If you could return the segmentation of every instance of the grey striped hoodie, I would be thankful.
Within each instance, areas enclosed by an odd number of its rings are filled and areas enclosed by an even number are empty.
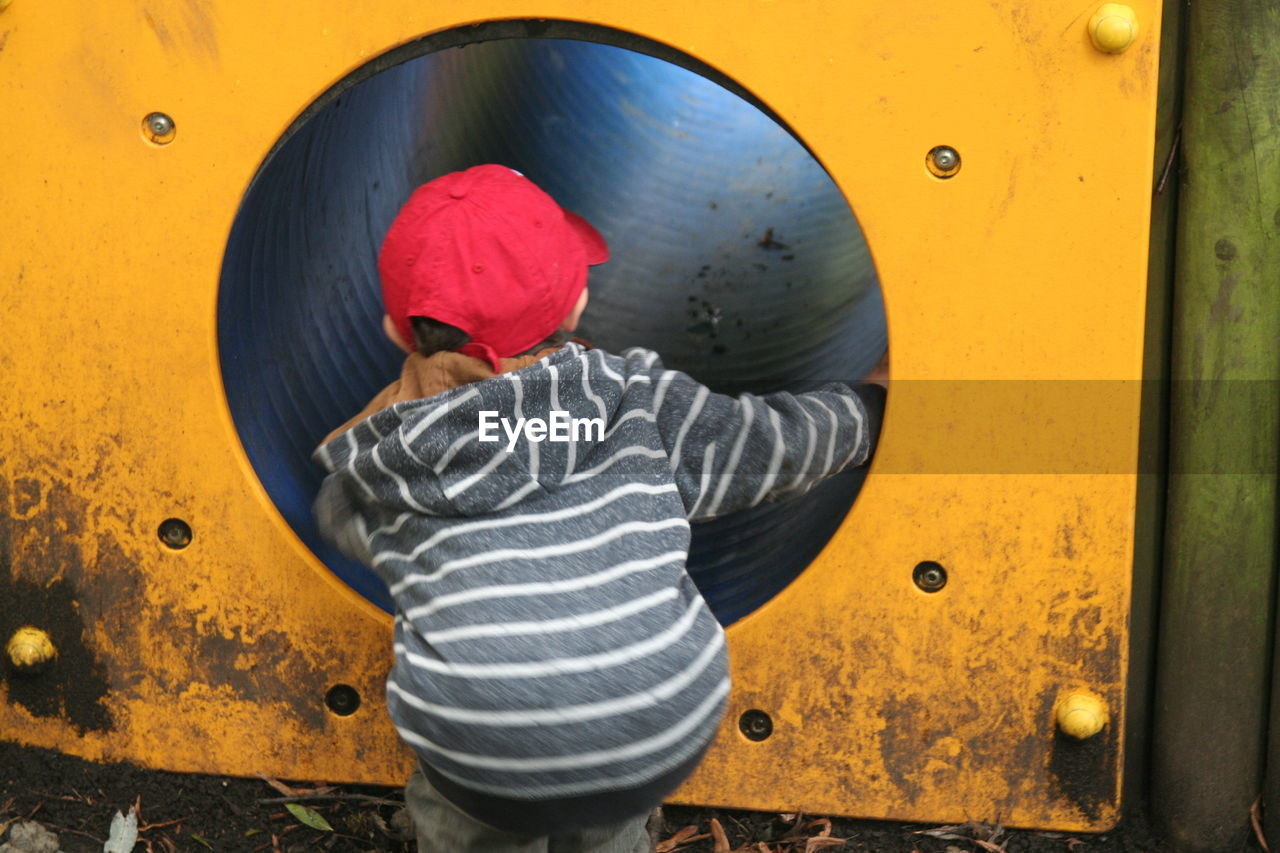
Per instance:
[[[322,530],[349,553],[371,566],[387,584],[395,602],[395,664],[386,685],[391,719],[425,764],[470,790],[518,800],[545,800],[635,787],[652,780],[699,752],[712,737],[726,706],[729,684],[724,634],[684,569],[692,520],[708,519],[770,500],[800,495],[825,476],[867,461],[877,426],[856,389],[837,383],[813,393],[731,397],[713,393],[684,374],[664,369],[655,353],[637,348],[618,355],[570,344],[529,366],[421,399],[397,402],[333,438],[315,453],[329,473],[315,507]],[[500,427],[497,441],[480,441],[481,413],[550,420],[552,411],[603,422],[603,432],[569,441],[510,440]]]

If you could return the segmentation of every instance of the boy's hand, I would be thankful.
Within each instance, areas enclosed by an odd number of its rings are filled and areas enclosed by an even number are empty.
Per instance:
[[[887,389],[889,377],[888,364],[889,366],[889,354],[887,350],[877,364],[863,380],[865,382],[879,385]]]

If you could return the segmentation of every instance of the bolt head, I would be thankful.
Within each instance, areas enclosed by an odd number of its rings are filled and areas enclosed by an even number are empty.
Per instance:
[[[926,165],[930,173],[939,178],[950,178],[958,172],[961,163],[960,156],[957,150],[950,146],[936,146],[929,151],[926,157]]]
[[[1109,3],[1101,6],[1090,19],[1088,26],[1090,37],[1096,49],[1105,53],[1121,53],[1130,47],[1137,39],[1139,27],[1135,12],[1131,7],[1121,4]]]
[[[190,525],[182,519],[176,518],[170,518],[163,521],[159,527],[158,534],[164,545],[174,550],[179,550],[187,547],[191,543],[193,535]]]
[[[147,115],[143,121],[143,131],[148,140],[156,144],[166,144],[172,140],[176,131],[175,121],[165,113],[154,112]]]
[[[772,735],[773,727],[772,721],[768,714],[757,709],[752,709],[743,713],[739,720],[739,730],[751,741],[763,741]]]
[[[332,687],[326,694],[325,702],[330,711],[339,716],[350,716],[358,710],[361,704],[360,694],[353,687],[343,684],[339,684]]]
[[[946,569],[940,564],[933,561],[923,561],[916,566],[912,574],[914,582],[919,589],[928,593],[934,593],[940,591],[946,586],[948,578]]]
[[[1108,722],[1109,716],[1107,705],[1101,698],[1091,693],[1080,691],[1069,694],[1060,701],[1055,712],[1056,722],[1060,731],[1064,734],[1073,738],[1083,740],[1094,736],[1100,732]]]
[[[41,670],[56,658],[57,653],[51,638],[47,632],[32,626],[24,626],[15,631],[6,646],[6,652],[14,668],[22,672],[35,673]]]

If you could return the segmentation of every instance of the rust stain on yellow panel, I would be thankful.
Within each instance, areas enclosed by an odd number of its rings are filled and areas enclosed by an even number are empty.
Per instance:
[[[1137,2],[1140,39],[1121,55],[1097,52],[1086,31],[1094,6],[1077,2],[950,4],[904,11],[881,4],[709,0],[677,7],[610,0],[388,0],[359,9],[329,0],[142,2],[127,8],[44,0],[13,3],[0,18],[0,111],[10,129],[0,174],[10,206],[0,253],[6,331],[0,353],[0,621],[46,623],[60,657],[41,682],[7,678],[0,684],[0,738],[179,770],[398,783],[411,765],[382,707],[382,683],[390,663],[389,619],[337,582],[294,536],[259,485],[236,437],[220,384],[214,311],[222,251],[240,199],[268,151],[312,100],[375,56],[427,34],[483,20],[536,17],[576,19],[642,35],[686,52],[729,75],[772,107],[813,150],[851,201],[867,236],[885,289],[895,381],[1111,382],[1106,409],[1075,421],[1069,404],[1049,423],[1029,403],[979,407],[957,395],[892,397],[877,465],[853,512],[814,565],[776,599],[730,629],[735,694],[715,750],[677,796],[685,802],[933,821],[985,820],[1062,829],[1105,829],[1117,819],[1122,734],[1140,375],[1158,4]],[[1102,733],[1071,743],[1055,734],[1054,703],[1072,689],[1096,693],[1112,712]],[[141,118],[159,109],[177,121],[176,141],[159,147],[143,139]],[[964,169],[946,181],[929,174],[924,157],[937,144],[959,150]],[[365,704],[343,718],[324,708],[324,692],[338,682],[356,687]],[[930,595],[911,584],[913,566],[926,559],[946,567],[948,586]],[[757,743],[738,732],[737,716],[750,708],[770,714],[774,735]],[[195,537],[183,551],[167,549],[156,530],[169,517],[186,519]],[[952,464],[966,448],[997,468]]]

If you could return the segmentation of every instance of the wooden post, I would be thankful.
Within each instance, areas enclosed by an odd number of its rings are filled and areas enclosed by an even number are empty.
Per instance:
[[[1183,163],[1173,316],[1170,469],[1157,673],[1152,778],[1153,815],[1156,827],[1177,851],[1237,850],[1249,829],[1249,809],[1261,786],[1266,729],[1277,535],[1277,446],[1280,430],[1280,0],[1204,0],[1190,4],[1182,139]]]

